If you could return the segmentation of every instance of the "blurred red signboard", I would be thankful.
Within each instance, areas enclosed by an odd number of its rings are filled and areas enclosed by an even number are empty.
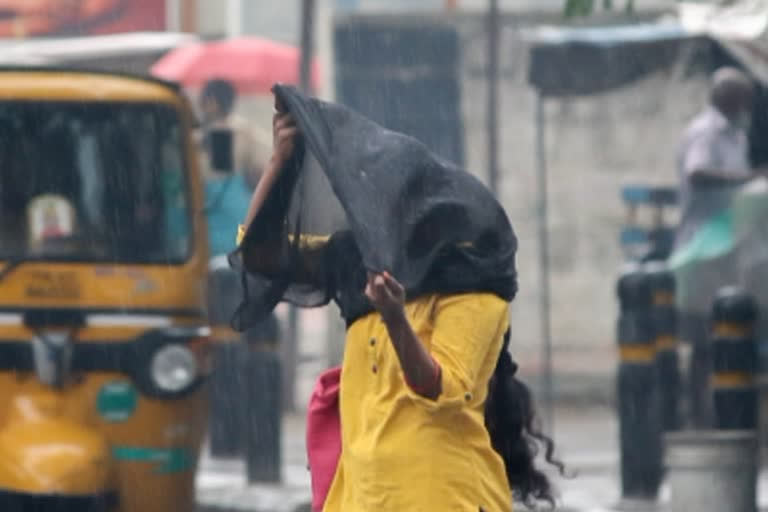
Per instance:
[[[0,0],[0,38],[19,38],[49,36],[78,36],[140,31],[166,30],[166,0]]]

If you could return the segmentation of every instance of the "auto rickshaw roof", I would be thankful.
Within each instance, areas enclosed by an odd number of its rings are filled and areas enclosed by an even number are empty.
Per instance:
[[[178,84],[150,76],[110,71],[58,66],[46,66],[4,65],[0,64],[0,99],[79,101],[158,101],[172,103],[178,102],[181,90]]]

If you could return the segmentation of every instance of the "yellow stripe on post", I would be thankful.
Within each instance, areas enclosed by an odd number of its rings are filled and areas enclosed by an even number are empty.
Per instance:
[[[662,351],[675,350],[677,346],[677,337],[669,335],[659,336],[656,340],[656,351]]]
[[[716,336],[729,337],[745,337],[751,335],[751,326],[742,324],[724,323],[719,323],[714,325],[714,333]]]
[[[619,346],[619,354],[622,362],[645,363],[650,363],[654,361],[656,353],[654,345],[646,344],[625,344]]]
[[[753,387],[755,382],[753,375],[743,372],[725,372],[721,373],[712,374],[711,381],[712,387],[717,389],[730,388],[746,388]]]
[[[222,342],[239,341],[241,337],[240,333],[239,333],[230,327],[225,325],[219,325],[215,326],[211,326],[211,339],[215,342],[219,343]]]

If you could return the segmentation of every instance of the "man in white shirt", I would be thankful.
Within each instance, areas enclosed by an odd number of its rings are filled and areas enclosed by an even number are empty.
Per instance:
[[[729,207],[733,196],[740,186],[758,174],[751,166],[749,156],[749,133],[755,86],[745,74],[734,68],[721,68],[713,74],[709,105],[690,122],[684,134],[678,158],[678,169],[680,180],[681,221],[676,233],[675,250],[683,249],[703,225]],[[709,328],[707,318],[711,301],[719,288],[730,284],[733,276],[720,274],[716,275],[696,275],[696,289],[707,293],[696,293],[695,303],[678,304],[680,311],[680,336],[692,344],[690,371],[690,414],[693,426],[705,428],[710,427],[711,413],[708,382],[710,371],[710,358],[707,341]],[[691,288],[692,283],[678,283]]]
[[[754,90],[751,80],[742,72],[734,68],[722,68],[714,73],[709,106],[692,120],[685,131],[679,155],[678,164],[681,182],[680,186],[682,217],[675,245],[679,247],[688,241],[699,225],[726,208],[735,187],[754,177],[749,160],[748,132],[750,127]]]

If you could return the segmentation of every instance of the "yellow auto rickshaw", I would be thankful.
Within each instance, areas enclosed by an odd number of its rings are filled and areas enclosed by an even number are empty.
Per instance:
[[[194,507],[194,476],[207,422],[206,378],[209,372],[205,289],[208,260],[200,178],[192,141],[193,115],[181,93],[173,85],[145,78],[65,70],[0,69],[0,511],[50,510],[80,512],[148,512],[191,511]]]

